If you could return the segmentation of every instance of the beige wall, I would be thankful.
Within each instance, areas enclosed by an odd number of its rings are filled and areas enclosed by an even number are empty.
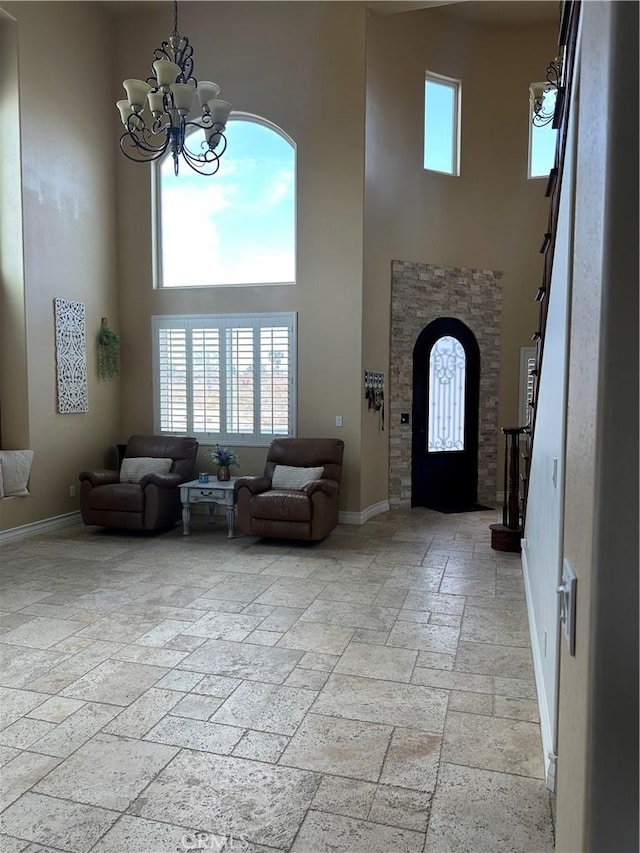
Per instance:
[[[518,416],[519,347],[528,345],[537,320],[534,296],[543,276],[539,249],[549,209],[544,180],[527,180],[528,128],[528,84],[542,78],[548,63],[555,54],[557,23],[519,27],[484,26],[448,19],[442,11],[428,10],[409,14],[369,17],[367,45],[367,98],[364,239],[363,366],[388,371],[391,264],[393,259],[443,265],[504,271],[500,385],[499,425],[514,426]],[[423,171],[424,70],[462,80],[461,174],[458,178]],[[387,498],[387,437],[378,430],[376,420],[363,414],[361,504],[365,507]],[[498,475],[501,480],[502,464],[499,460]]]
[[[153,429],[150,319],[154,314],[298,311],[298,436],[342,437],[346,447],[341,509],[359,510],[360,444],[360,396],[362,289],[362,220],[364,160],[365,10],[359,3],[244,3],[180,3],[180,31],[194,43],[195,77],[216,80],[236,109],[266,117],[287,132],[297,144],[297,284],[293,286],[188,289],[160,291],[152,289],[149,168],[118,158],[119,264],[123,350],[123,417],[120,436]],[[120,97],[119,81],[127,77],[147,77],[154,47],[170,34],[170,11],[118,18],[118,58],[112,98]],[[267,449],[239,448],[240,473],[261,473]],[[343,428],[334,427],[337,414],[343,415]],[[112,136],[116,135],[116,114],[114,109]],[[204,471],[212,466],[199,462]]]
[[[556,849],[561,853],[638,850],[638,255],[638,4],[595,2],[583,4],[577,150],[574,264],[570,338],[567,430],[564,556],[577,575],[576,656],[570,656],[563,641],[560,662]]]
[[[4,449],[18,449],[29,446],[29,423],[24,273],[22,238],[23,233],[20,134],[20,114],[18,64],[18,24],[9,14],[0,10],[0,278],[0,446]]]
[[[541,181],[526,181],[527,87],[542,72],[554,50],[554,26],[515,30],[450,23],[437,12],[369,18],[363,3],[180,3],[180,28],[195,44],[196,76],[219,80],[224,94],[239,109],[267,117],[288,132],[298,145],[298,283],[291,287],[152,290],[150,171],[117,155],[119,126],[113,102],[121,95],[120,80],[132,76],[147,77],[154,48],[170,33],[171,15],[157,10],[105,18],[99,4],[7,3],[20,25],[27,337],[31,445],[36,451],[33,498],[2,507],[6,527],[78,508],[66,495],[80,468],[102,463],[102,453],[113,441],[153,429],[150,317],[162,313],[298,312],[298,435],[343,437],[347,445],[342,510],[357,511],[388,497],[387,436],[364,406],[362,368],[388,370],[390,262],[393,258],[500,269],[505,271],[500,423],[516,419],[519,346],[527,343],[536,318],[532,297],[540,279],[539,236],[544,229],[547,206]],[[463,79],[462,177],[454,179],[422,172],[422,84],[425,67]],[[52,309],[54,295],[86,302],[90,411],[87,415],[56,415]],[[122,381],[102,385],[95,377],[95,349],[90,342],[105,314],[122,340]],[[43,134],[38,95],[48,61],[68,83],[48,106],[47,134]],[[242,473],[261,472],[266,449],[239,448]],[[117,35],[114,68],[103,54],[103,36],[111,25]],[[73,60],[56,46],[70,32],[80,53]],[[485,96],[501,80],[500,119]],[[112,169],[116,174],[117,238],[114,242]],[[84,123],[87,103],[95,104],[91,123]],[[74,74],[77,67],[92,67],[91,77]],[[366,199],[364,203],[366,93]],[[343,415],[343,428],[335,428],[335,415]]]
[[[30,446],[35,452],[30,484],[31,497],[2,500],[2,528],[8,528],[78,510],[78,500],[68,498],[69,485],[77,485],[78,472],[84,467],[102,466],[104,449],[115,439],[119,414],[118,382],[100,383],[96,376],[97,358],[95,342],[102,316],[108,316],[114,327],[118,326],[115,257],[114,151],[112,125],[103,104],[111,100],[107,18],[95,4],[65,3],[9,3],[4,8],[17,20],[20,86],[24,276],[28,389],[20,372],[16,378],[28,400]],[[55,296],[85,303],[87,323],[87,362],[89,386],[89,413],[57,415],[56,396],[53,303]],[[4,365],[8,355],[3,349],[2,356]]]

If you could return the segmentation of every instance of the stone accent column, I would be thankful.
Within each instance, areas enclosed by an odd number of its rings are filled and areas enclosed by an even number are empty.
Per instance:
[[[499,439],[498,410],[498,391],[502,299],[502,273],[497,271],[445,267],[402,261],[392,261],[392,282],[389,427],[390,437],[390,507],[407,507],[411,501],[411,462],[412,424],[400,425],[400,412],[412,412],[413,382],[413,350],[419,334],[429,323],[441,317],[450,317],[463,321],[473,332],[480,348],[480,394],[478,450],[478,501],[495,505],[497,482],[497,443]]]

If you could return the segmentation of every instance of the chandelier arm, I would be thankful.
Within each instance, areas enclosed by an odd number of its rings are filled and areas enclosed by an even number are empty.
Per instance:
[[[225,153],[227,146],[227,140],[226,135],[222,132],[219,133],[220,139],[220,145],[216,147],[216,154],[219,159]]]
[[[552,60],[547,69],[546,79],[549,85],[558,90],[562,75],[563,61],[561,56],[559,56]]]
[[[213,160],[206,161],[187,155],[183,152],[183,157],[188,166],[195,172],[201,175],[208,176],[212,176],[218,171],[220,163],[217,157]]]
[[[216,152],[208,148],[203,144],[201,153],[195,153],[183,145],[182,156],[190,167],[196,172],[210,176],[214,174],[218,171],[220,158]]]
[[[197,163],[206,164],[215,162],[219,159],[216,153],[210,150],[205,150],[201,153],[196,153],[190,150],[185,145],[181,152],[184,159],[192,163]]]
[[[167,39],[161,43],[161,46],[154,49],[154,59],[156,60],[165,59],[173,62],[175,53]]]
[[[141,150],[142,152],[153,154],[157,152],[162,153],[165,151],[172,136],[172,127],[169,123],[162,128],[155,129],[156,125],[162,118],[155,120],[151,130],[146,125],[140,115],[135,117],[138,121],[142,123],[141,127],[136,127],[132,124],[135,116],[130,116],[125,126],[126,128],[123,138],[128,138],[131,146]],[[161,132],[165,134],[165,140],[157,145],[152,144],[151,140],[155,137],[160,136]]]
[[[186,148],[186,139],[189,137],[186,128],[190,128],[206,130],[212,130],[215,126],[209,115],[200,121],[190,121],[185,123],[185,143],[184,147]],[[216,132],[219,137],[219,141],[214,150],[207,147],[205,142],[201,143],[203,148],[214,153],[219,160],[227,149],[227,139],[222,127]],[[205,120],[209,117],[209,121]]]
[[[150,148],[132,141],[129,133],[125,132],[120,139],[120,148],[123,154],[129,159],[135,162],[151,162],[163,156],[167,149],[169,140],[167,139],[163,145],[158,148]],[[129,149],[135,153],[130,153],[125,147],[128,143]]]
[[[187,82],[194,77],[193,76],[194,62],[192,56],[193,51],[190,45],[188,44],[189,52],[183,50],[179,64],[183,69],[181,77],[181,82]]]
[[[142,161],[151,158],[152,160],[156,156],[161,156],[166,150],[171,139],[171,128],[168,124],[164,129],[165,137],[163,141],[156,145],[152,144],[151,140],[155,137],[160,136],[160,132],[152,133],[143,123],[141,127],[136,128],[131,125],[132,118],[131,116],[127,122],[125,132],[121,138],[121,148],[124,153],[124,144],[127,143],[131,149],[140,152]]]

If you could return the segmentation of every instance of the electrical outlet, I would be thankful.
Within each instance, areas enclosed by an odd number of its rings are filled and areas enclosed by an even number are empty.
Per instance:
[[[69,498],[75,498],[76,494],[76,489],[75,485],[70,485],[69,488]]]

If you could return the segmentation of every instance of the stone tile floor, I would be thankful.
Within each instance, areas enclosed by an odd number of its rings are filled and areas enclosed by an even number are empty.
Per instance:
[[[495,513],[447,515],[414,508],[379,515],[361,527],[340,526],[325,542],[313,545],[242,538],[227,541],[225,523],[196,518],[189,539],[177,528],[163,535],[147,537],[76,526],[5,545],[2,551],[0,706],[0,849],[5,853],[165,853],[200,849],[306,853],[511,853],[554,849],[549,795],[544,785],[540,735],[519,557],[490,551],[488,526]]]

